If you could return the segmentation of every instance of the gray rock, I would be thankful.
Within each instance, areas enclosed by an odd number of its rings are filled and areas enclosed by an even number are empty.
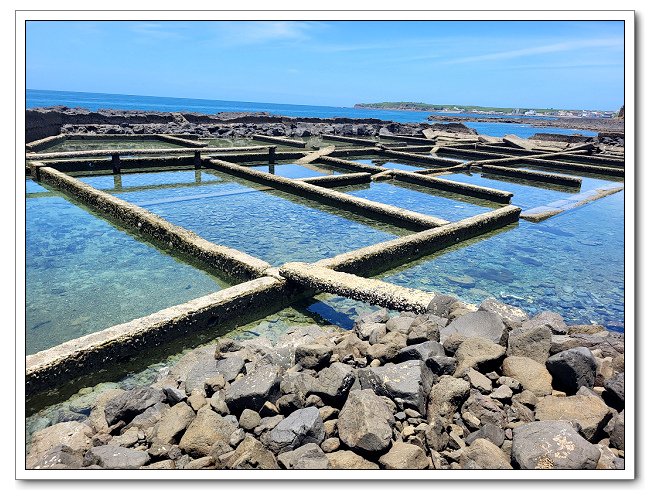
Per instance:
[[[294,450],[279,454],[277,458],[279,462],[285,469],[296,470],[308,470],[329,469],[329,462],[327,457],[320,447],[313,443],[309,443]]]
[[[244,409],[239,419],[239,425],[242,429],[247,430],[252,430],[260,424],[261,420],[260,414],[255,411],[250,409]]]
[[[584,347],[580,347],[561,352],[550,357],[546,362],[546,367],[553,378],[553,387],[569,394],[575,394],[582,386],[592,389],[596,378],[596,362],[594,357],[590,350]]]
[[[348,450],[342,450],[326,454],[331,469],[346,470],[356,470],[379,469],[378,465],[365,459],[353,452]]]
[[[465,380],[446,375],[441,377],[437,384],[433,385],[430,392],[427,413],[428,421],[432,423],[437,416],[441,417],[445,420],[451,419],[453,415],[468,397],[470,390],[470,384]]]
[[[545,397],[540,400],[536,407],[535,416],[536,420],[544,421],[549,420],[562,420],[576,423],[579,427],[580,434],[587,440],[594,442],[598,439],[601,432],[609,419],[610,411],[605,403],[598,397],[594,395],[577,395],[561,398],[550,396]]]
[[[280,411],[284,415],[288,415],[293,412],[304,407],[305,401],[296,394],[289,393],[282,396],[276,401],[276,405]]]
[[[121,420],[128,423],[137,415],[152,406],[165,400],[165,395],[162,390],[149,387],[138,387],[125,392],[113,398],[106,403],[105,410],[105,417],[108,424],[112,425]]]
[[[395,363],[400,363],[404,361],[415,360],[425,361],[429,358],[440,356],[445,356],[445,352],[443,347],[439,342],[433,341],[424,342],[408,346],[400,350],[394,360]]]
[[[509,333],[507,352],[508,356],[521,356],[530,358],[540,363],[545,363],[549,356],[551,345],[552,334],[550,329],[546,326],[539,326],[529,329],[522,329],[518,328]]]
[[[433,380],[433,375],[430,369],[421,361],[412,360],[397,364],[390,363],[383,366],[363,370],[365,377],[361,382],[363,388],[372,388],[377,394],[386,396],[393,400],[401,409],[408,408],[414,408],[423,415],[426,410],[426,402]]]
[[[597,444],[601,454],[599,460],[597,464],[596,469],[603,470],[623,470],[625,467],[624,460],[615,455],[613,451],[606,446],[601,444]]]
[[[604,383],[604,387],[606,391],[603,395],[604,398],[613,408],[620,409],[624,408],[625,400],[625,388],[624,373],[622,372],[615,375]]]
[[[57,445],[35,460],[32,460],[27,467],[31,469],[39,470],[48,469],[78,469],[82,468],[83,458],[81,451],[76,451],[65,445]]]
[[[337,438],[326,438],[321,445],[321,449],[326,453],[331,453],[337,451],[340,447],[341,441]]]
[[[84,458],[84,466],[97,465],[105,469],[136,469],[147,464],[150,459],[149,455],[146,451],[135,450],[118,446],[108,445],[105,445],[91,448],[86,454]]]
[[[323,343],[313,343],[309,344],[297,346],[295,350],[295,362],[298,363],[305,368],[318,370],[328,365],[333,351],[333,345],[327,345]]]
[[[176,404],[185,400],[187,396],[185,392],[179,389],[171,387],[163,387],[162,389],[169,404],[172,406]]]
[[[247,435],[243,441],[239,444],[237,448],[223,463],[224,467],[230,469],[259,469],[266,470],[279,469],[275,456],[258,441],[254,437]]]
[[[467,445],[471,445],[476,439],[486,439],[499,448],[503,445],[505,438],[505,432],[501,427],[489,422],[480,427],[477,431],[470,433],[465,440]]]
[[[211,397],[209,401],[210,405],[214,411],[223,416],[230,414],[230,411],[225,401],[225,390],[220,390],[222,391],[215,392]]]
[[[370,343],[360,340],[355,334],[351,333],[342,338],[338,343],[334,351],[334,354],[338,355],[339,359],[344,359],[349,356],[353,358],[359,358],[367,356]]]
[[[369,341],[370,345],[376,343],[387,334],[387,329],[385,323],[364,323],[359,325],[357,330],[357,334],[360,339]]]
[[[607,425],[604,429],[610,439],[610,446],[616,449],[624,451],[625,447],[624,410],[611,419]]]
[[[216,368],[217,373],[224,376],[225,381],[232,382],[242,370],[245,364],[245,360],[243,356],[239,355],[232,355],[217,361]]]
[[[431,450],[437,451],[441,451],[445,449],[449,442],[449,436],[446,431],[445,421],[440,416],[435,416],[432,420],[430,424],[428,424],[424,430],[424,434],[427,445]]]
[[[449,323],[447,319],[431,314],[423,314],[417,316],[411,325],[407,334],[407,345],[411,345],[429,341],[434,341],[438,342],[440,339],[440,329],[445,327]]]
[[[317,408],[313,407],[309,407],[295,411],[277,424],[267,435],[268,442],[264,442],[270,450],[276,453],[281,453],[295,449],[305,444],[310,443],[320,444],[325,439],[325,434],[323,426],[323,421]]]
[[[480,470],[486,469],[495,470],[512,470],[509,458],[500,448],[488,440],[479,438],[472,442],[470,446],[462,449],[459,461],[461,469]]]
[[[206,380],[216,376],[220,373],[217,367],[217,361],[208,357],[202,357],[199,361],[192,366],[187,375],[185,382],[185,391],[188,396],[198,390],[205,396],[205,382]]]
[[[312,384],[311,388],[307,392],[317,395],[325,402],[337,405],[342,403],[356,380],[356,376],[353,369],[348,365],[340,362],[336,362],[319,372],[318,377]]]
[[[202,457],[191,461],[182,468],[185,470],[195,470],[210,469],[214,469],[215,460],[211,455],[206,457]]]
[[[426,363],[434,375],[440,376],[445,375],[452,375],[455,373],[457,365],[457,361],[455,357],[441,356],[435,356],[426,360]]]
[[[462,406],[462,412],[468,411],[477,417],[483,425],[490,423],[499,427],[504,428],[508,422],[506,413],[503,404],[495,400],[488,396],[481,394],[479,391],[472,389],[469,396]]]
[[[241,349],[241,343],[231,338],[222,338],[217,341],[215,348],[214,359],[220,359],[224,357],[224,353],[233,352],[237,351]]]
[[[231,435],[229,441],[229,445],[234,448],[238,446],[238,444],[242,442],[245,437],[246,434],[243,428],[237,428]]]
[[[384,308],[371,312],[360,315],[356,320],[353,330],[356,334],[358,324],[359,325],[370,323],[386,323],[390,318],[388,311]]]
[[[522,324],[522,328],[528,330],[541,326],[545,326],[549,328],[553,334],[558,335],[567,334],[568,328],[562,317],[559,314],[548,311],[544,311],[531,319],[523,322]]]
[[[401,315],[396,317],[390,318],[386,323],[386,327],[388,331],[392,332],[396,332],[403,335],[406,335],[416,318],[412,317],[404,316]]]
[[[74,453],[83,453],[89,449],[92,445],[91,437],[94,430],[84,423],[73,421],[59,423],[38,431],[33,434],[27,462],[28,468],[32,468],[33,464],[42,460],[43,456],[52,449],[58,446],[64,445]]]
[[[481,373],[475,370],[470,368],[466,373],[465,377],[469,382],[471,387],[479,390],[484,393],[488,393],[492,391],[492,381],[487,377]]]
[[[511,399],[513,395],[513,391],[509,387],[505,385],[501,385],[490,394],[490,398],[502,401],[507,401]]]
[[[455,375],[458,376],[465,372],[467,369],[472,368],[482,372],[488,372],[501,365],[501,362],[505,354],[505,348],[485,338],[477,337],[467,339],[461,343],[456,351],[455,356],[458,362]]]
[[[552,393],[552,377],[544,365],[526,357],[514,356],[509,356],[503,362],[502,369],[504,375],[515,379],[519,381],[524,389],[529,390],[536,396],[544,396]]]
[[[522,309],[502,303],[493,298],[490,298],[483,301],[479,306],[479,311],[484,311],[493,313],[498,315],[506,326],[511,329],[519,326],[522,322],[527,320],[528,316]]]
[[[588,442],[576,432],[570,423],[561,421],[530,422],[513,429],[512,456],[514,462],[522,469],[570,469],[574,470],[595,469],[600,456],[598,447]]]
[[[237,422],[235,417],[223,417],[211,410],[208,406],[204,406],[197,413],[195,418],[188,427],[180,440],[179,447],[186,453],[192,457],[197,458],[208,455],[213,444],[218,440],[228,442],[232,433],[237,429]]]
[[[53,418],[53,422],[59,423],[73,421],[82,422],[88,419],[88,416],[82,413],[79,413],[65,409],[59,409]]]
[[[263,406],[266,401],[274,402],[279,396],[279,389],[280,383],[279,370],[276,366],[270,365],[263,365],[252,373],[232,382],[230,386],[226,389],[225,400],[230,410],[235,414],[240,414],[246,408],[258,410]]]
[[[164,444],[170,444],[177,443],[179,435],[188,427],[195,417],[194,411],[185,403],[178,403],[169,410],[165,414],[155,428],[154,433],[155,440]]]
[[[448,317],[449,314],[453,305],[459,301],[456,298],[448,295],[444,295],[436,295],[430,302],[427,307],[427,313],[443,317]]]
[[[292,372],[284,373],[280,383],[280,392],[285,395],[290,394],[297,396],[304,407],[304,401],[309,393],[312,391],[316,383],[316,378],[308,372]]]
[[[440,331],[440,340],[444,345],[448,338],[454,337],[461,339],[465,339],[477,337],[489,340],[496,344],[501,344],[505,331],[505,327],[499,316],[493,313],[485,311],[477,311],[465,314],[452,321],[451,323]]]
[[[389,446],[392,435],[392,426],[394,422],[393,414],[385,401],[371,390],[365,389],[350,392],[346,402],[341,411],[337,423],[340,440],[347,446],[354,450],[362,452],[381,452]]]
[[[423,450],[418,446],[397,441],[395,441],[388,453],[380,457],[379,461],[382,466],[386,469],[392,470],[411,469],[423,470],[429,468],[430,464]]]

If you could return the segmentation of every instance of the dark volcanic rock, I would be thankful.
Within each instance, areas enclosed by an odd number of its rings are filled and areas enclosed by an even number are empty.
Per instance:
[[[445,352],[443,346],[438,342],[432,340],[408,346],[400,350],[394,360],[397,363],[410,360],[416,360],[425,361],[429,358],[437,356],[445,356]]]
[[[318,377],[308,392],[317,395],[325,402],[335,404],[339,404],[343,402],[356,379],[354,371],[350,366],[340,362],[336,362],[318,373]]]
[[[553,379],[553,387],[569,394],[575,394],[581,386],[593,388],[596,376],[596,371],[597,365],[594,357],[590,350],[584,347],[580,347],[560,352],[550,357],[546,362],[546,366]]]
[[[427,313],[435,315],[444,317],[448,316],[454,304],[458,303],[458,299],[452,296],[446,295],[436,295],[431,301],[428,305],[427,309]]]
[[[329,463],[328,458],[319,446],[313,443],[309,443],[298,448],[292,451],[285,452],[278,455],[278,460],[285,469],[301,470],[320,469],[329,469]]]
[[[522,310],[516,307],[508,305],[491,298],[482,301],[479,307],[479,311],[484,311],[493,313],[498,315],[506,326],[513,328],[519,325],[524,321],[528,319],[528,315]]]
[[[600,456],[600,452],[597,446],[590,443],[578,434],[570,423],[561,421],[547,421],[543,422],[535,422],[522,425],[513,429],[512,457],[521,469],[595,469]]]
[[[266,401],[274,402],[279,396],[279,388],[280,382],[279,371],[277,367],[272,365],[262,365],[252,373],[246,375],[240,379],[233,382],[226,390],[226,395],[225,399],[229,409],[237,415],[241,413],[246,407],[257,411],[263,406]]]
[[[150,458],[146,451],[135,450],[118,446],[106,445],[91,448],[86,454],[84,458],[84,466],[98,465],[102,468],[107,469],[136,469],[147,464]]]
[[[110,400],[105,407],[105,416],[108,424],[112,425],[121,420],[125,422],[129,422],[137,415],[152,406],[165,400],[165,396],[162,390],[149,387],[138,387],[123,393]]]
[[[521,327],[526,330],[541,326],[545,326],[549,328],[553,334],[567,334],[568,328],[563,319],[559,314],[548,311],[540,313],[531,319],[523,322]]]
[[[444,345],[446,340],[453,336],[465,339],[475,337],[480,337],[491,341],[497,344],[502,343],[502,338],[505,332],[505,327],[499,316],[494,313],[485,311],[478,311],[465,314],[452,321],[451,323],[440,331],[440,340]]]
[[[389,446],[392,435],[393,415],[386,402],[370,389],[351,391],[348,398],[339,415],[337,425],[341,441],[347,446],[361,453],[368,452],[374,453],[383,451]]]
[[[397,364],[390,363],[379,367],[366,369],[359,372],[362,388],[372,388],[377,394],[389,397],[402,408],[414,408],[421,414],[425,414],[427,398],[433,382],[433,374],[426,364],[418,360],[412,360]]]
[[[625,401],[625,386],[624,373],[622,372],[615,375],[604,383],[604,387],[606,390],[602,397],[608,402],[611,402],[610,406],[620,410],[624,407]]]
[[[624,429],[624,410],[620,413],[613,418],[612,418],[605,428],[605,432],[606,432],[610,439],[610,445],[614,448],[621,450],[625,450]]]
[[[310,443],[320,444],[325,439],[325,434],[323,426],[323,421],[317,408],[315,407],[308,407],[294,412],[286,418],[281,421],[266,435],[267,441],[265,443],[267,447],[276,453],[281,453],[295,449],[305,444]]]

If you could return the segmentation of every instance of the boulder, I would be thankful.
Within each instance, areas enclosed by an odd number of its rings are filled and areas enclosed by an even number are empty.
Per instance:
[[[524,424],[513,429],[512,454],[512,459],[522,469],[570,469],[574,470],[595,469],[600,456],[600,452],[597,446],[590,443],[577,433],[569,422],[561,421],[541,421]]]
[[[348,450],[342,450],[326,454],[329,463],[330,469],[358,470],[379,469],[378,465],[365,459],[353,452]]]
[[[594,357],[590,350],[584,347],[575,348],[563,351],[548,358],[546,362],[546,367],[552,376],[553,380],[553,387],[568,394],[575,394],[582,386],[593,389],[596,376],[596,362]]]
[[[538,326],[533,328],[527,329],[518,328],[509,333],[507,355],[510,356],[520,356],[530,358],[540,363],[545,363],[549,356],[552,334],[550,329],[546,326]]]
[[[423,450],[418,446],[411,444],[395,441],[388,453],[380,457],[379,462],[386,469],[392,470],[409,469],[414,469],[421,470],[429,468],[430,464]]]
[[[550,354],[552,355],[565,350],[578,347],[586,347],[591,350],[599,349],[603,356],[615,358],[624,353],[624,334],[605,330],[599,333],[591,334],[553,335]]]
[[[27,462],[29,466],[44,457],[42,456],[55,447],[63,445],[73,453],[84,453],[93,446],[91,438],[94,433],[92,428],[82,422],[70,421],[68,422],[62,422],[38,431],[33,434]]]
[[[467,339],[461,343],[456,351],[455,356],[458,362],[455,375],[458,376],[467,370],[471,368],[484,372],[488,372],[500,365],[505,353],[505,348],[487,339],[479,337]]]
[[[234,414],[238,415],[246,408],[258,410],[263,406],[266,401],[274,402],[279,396],[280,377],[279,376],[279,368],[273,365],[261,365],[254,371],[235,381],[226,389],[225,400],[229,408]]]
[[[368,341],[371,345],[376,343],[380,341],[386,335],[388,331],[385,323],[364,323],[359,326],[357,333],[360,339]]]
[[[295,449],[305,444],[312,443],[318,445],[324,440],[325,436],[323,425],[323,421],[317,408],[315,407],[307,407],[294,412],[280,422],[265,436],[267,440],[262,440],[270,450],[276,453],[281,453]]]
[[[624,408],[625,400],[625,386],[624,373],[622,372],[615,375],[604,383],[605,393],[603,393],[603,398],[613,407],[618,410],[622,410]]]
[[[309,344],[297,346],[295,350],[295,362],[298,363],[305,368],[318,370],[328,365],[332,354],[334,345],[328,345],[324,343],[311,343]]]
[[[505,440],[505,433],[502,427],[489,422],[480,427],[477,431],[471,433],[466,437],[465,441],[467,445],[471,445],[476,439],[484,439],[489,441],[498,447],[502,446]]]
[[[580,433],[585,439],[594,442],[599,439],[600,434],[609,419],[610,411],[605,403],[598,397],[594,395],[577,395],[561,398],[550,396],[542,398],[538,403],[535,410],[535,419],[540,421],[555,420],[563,420],[578,424]]]
[[[386,329],[390,332],[396,332],[403,335],[407,335],[408,332],[415,320],[414,317],[400,315],[389,319],[386,323]]]
[[[210,453],[211,446],[218,440],[228,442],[232,433],[237,429],[237,422],[234,416],[223,417],[211,410],[208,406],[204,406],[197,413],[195,418],[188,427],[180,440],[179,447],[186,453],[195,458],[206,456]]]
[[[432,341],[438,342],[440,339],[440,329],[445,327],[449,323],[447,319],[431,314],[421,314],[416,317],[412,323],[407,333],[407,345],[411,345],[421,343],[421,342]]]
[[[462,449],[459,462],[462,469],[491,469],[508,470],[512,469],[509,458],[500,448],[490,441],[482,438],[477,438],[467,447]]]
[[[475,311],[463,315],[455,319],[447,326],[440,330],[440,341],[444,344],[449,339],[453,337],[457,339],[465,339],[477,337],[485,339],[497,344],[501,344],[505,333],[505,327],[499,316],[495,313],[484,311]]]
[[[429,358],[440,356],[445,356],[445,352],[443,346],[438,342],[430,340],[424,342],[408,346],[400,350],[394,360],[395,363],[399,363],[404,361],[415,360],[425,361]]]
[[[477,389],[483,393],[488,393],[492,391],[492,381],[487,377],[481,373],[471,368],[466,371],[465,377],[473,388]]]
[[[232,382],[242,370],[245,364],[245,360],[243,356],[239,355],[231,355],[217,361],[216,368],[216,373],[223,375],[226,382]]]
[[[478,390],[472,389],[467,400],[462,404],[461,412],[469,412],[478,418],[482,425],[490,423],[499,427],[504,428],[508,421],[506,413],[503,404],[495,400],[488,396],[481,394]]]
[[[168,410],[158,423],[154,431],[154,440],[164,444],[168,444],[177,443],[179,435],[186,430],[195,417],[194,411],[185,403],[178,403]]]
[[[105,408],[105,417],[108,425],[112,425],[121,420],[127,423],[131,421],[134,417],[150,407],[165,400],[165,395],[162,390],[144,386],[135,388],[120,394],[116,396],[107,402]]]
[[[372,453],[384,451],[389,445],[392,435],[392,426],[394,422],[393,414],[385,401],[370,389],[350,391],[346,402],[341,411],[337,423],[340,440],[347,446],[362,453],[368,452]]]
[[[427,307],[427,313],[435,315],[442,317],[448,317],[449,314],[454,304],[458,303],[458,299],[452,296],[439,294],[441,295],[435,295],[433,299],[430,302]]]
[[[104,469],[136,469],[147,464],[150,459],[149,454],[145,451],[131,449],[118,446],[108,445],[104,445],[91,448],[86,454],[84,458],[84,466],[97,465]]]
[[[243,429],[248,431],[252,430],[260,424],[261,420],[260,414],[253,410],[248,409],[244,409],[239,419],[239,426]]]
[[[370,345],[369,343],[360,339],[355,334],[351,333],[344,336],[337,344],[334,352],[338,357],[340,359],[344,359],[349,356],[356,358],[361,358],[367,356]]]
[[[328,458],[319,446],[313,443],[309,443],[294,450],[279,454],[277,458],[279,463],[286,469],[300,470],[329,469],[329,464]]]
[[[268,470],[279,469],[275,456],[256,439],[250,435],[247,434],[243,441],[239,444],[234,452],[228,456],[226,460],[222,462],[224,467],[228,469],[257,469]]]
[[[554,335],[563,335],[568,332],[568,328],[562,317],[556,313],[548,311],[545,311],[532,318],[523,322],[521,326],[523,329],[528,330],[541,326],[548,327]]]
[[[306,393],[318,395],[324,402],[340,405],[345,400],[350,389],[353,385],[356,379],[353,368],[346,364],[338,362],[336,362],[318,372],[318,377],[315,381],[311,383],[311,387]]]
[[[455,373],[457,365],[457,361],[455,357],[441,356],[435,356],[426,360],[427,365],[434,375],[440,376],[445,375],[451,375]]]
[[[519,381],[524,389],[529,390],[536,396],[543,396],[551,394],[552,390],[552,378],[545,366],[527,357],[515,356],[508,356],[503,362],[502,370],[505,376],[511,377]]]
[[[386,396],[393,400],[401,409],[408,408],[413,408],[422,414],[425,414],[427,398],[433,381],[433,374],[423,361],[412,360],[397,364],[389,363],[383,366],[366,369],[360,372],[359,377],[363,388],[372,388],[377,394]]]
[[[610,446],[619,450],[624,450],[625,448],[624,410],[611,419],[605,428],[605,431],[609,437],[610,441]]]
[[[618,457],[611,449],[606,446],[602,444],[597,444],[601,454],[599,460],[597,464],[596,469],[601,470],[623,470],[625,467],[624,459]]]
[[[512,329],[520,325],[524,321],[528,320],[528,316],[522,309],[502,303],[493,298],[488,298],[479,305],[479,311],[484,311],[493,313],[500,317],[503,322],[508,328]]]
[[[192,366],[187,375],[185,382],[185,391],[188,396],[198,390],[205,396],[205,381],[218,375],[221,373],[217,366],[218,362],[213,359],[208,358],[206,359],[202,359]]]
[[[470,384],[465,380],[446,375],[440,378],[437,384],[432,386],[429,397],[427,413],[428,421],[433,422],[436,417],[441,417],[445,420],[450,419],[467,398],[470,391]]]
[[[39,456],[29,456],[27,462],[27,468],[36,470],[53,469],[78,469],[82,468],[83,462],[83,453],[79,450],[76,451],[65,445],[58,445]]]

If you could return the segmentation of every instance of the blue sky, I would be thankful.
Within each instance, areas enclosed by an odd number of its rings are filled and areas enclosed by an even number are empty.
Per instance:
[[[27,21],[26,50],[27,88],[39,89],[317,105],[348,106],[361,102],[394,101],[419,101],[442,104],[593,109],[618,109],[623,102],[624,51],[623,42],[624,22],[584,21],[485,21],[380,21],[376,22],[318,21],[236,21],[232,22],[112,21]]]

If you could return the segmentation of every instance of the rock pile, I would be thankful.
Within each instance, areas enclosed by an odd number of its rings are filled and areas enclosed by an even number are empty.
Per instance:
[[[151,386],[111,390],[96,401],[87,420],[58,423],[34,434],[27,460],[28,468],[121,469],[621,469],[624,465],[624,364],[622,335],[590,326],[567,326],[559,315],[547,312],[530,318],[522,311],[488,298],[477,309],[447,296],[436,296],[425,314],[404,313],[392,317],[385,309],[359,317],[351,331],[313,326],[297,328],[287,333],[274,345],[262,338],[243,341],[223,338],[214,346],[193,351]]]

